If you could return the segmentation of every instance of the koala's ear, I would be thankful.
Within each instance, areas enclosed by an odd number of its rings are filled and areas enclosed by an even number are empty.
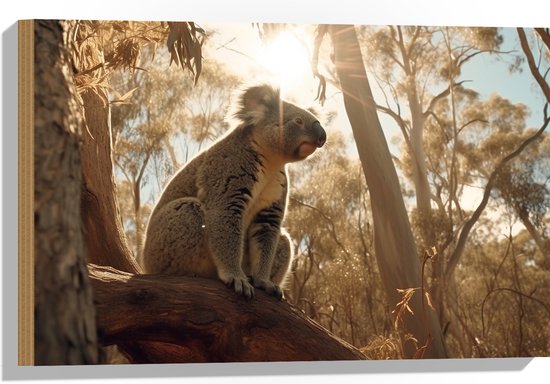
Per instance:
[[[262,85],[246,89],[242,94],[240,98],[238,108],[234,116],[249,124],[255,124],[267,118],[269,114],[278,111],[280,99],[280,91],[268,85]]]

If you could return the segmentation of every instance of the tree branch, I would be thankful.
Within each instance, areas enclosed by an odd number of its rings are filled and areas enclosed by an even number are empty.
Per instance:
[[[280,301],[258,290],[255,300],[247,301],[225,287],[219,281],[190,277],[130,274],[112,268],[89,264],[89,275],[94,289],[98,328],[101,342],[104,346],[116,344],[132,363],[230,362],[339,360],[360,360],[366,358],[356,348],[337,338],[285,301]]]
[[[529,67],[532,74],[539,85],[542,91],[545,96],[548,103],[550,103],[550,88],[549,84],[545,80],[540,73],[535,63],[534,58],[531,51],[526,38],[525,32],[523,28],[517,28],[517,31],[521,46],[524,53],[528,62]]]
[[[409,148],[411,147],[410,139],[406,124],[401,116],[396,112],[390,108],[377,104],[376,106],[377,110],[378,110],[388,115],[393,118],[400,128],[403,136]]]
[[[437,95],[432,98],[428,107],[423,113],[424,117],[426,117],[432,112],[434,107],[437,102],[438,101],[443,98],[448,96],[450,93],[450,86],[447,87],[447,88]],[[453,84],[453,88],[461,85],[466,82],[468,82],[468,80],[464,80]]]
[[[352,258],[349,252],[343,243],[339,240],[335,226],[334,221],[327,215],[318,208],[309,204],[303,202],[295,198],[290,197],[290,200],[295,203],[302,206],[310,209],[317,213],[327,222],[329,226],[329,230],[335,242],[346,255],[348,258]]]
[[[512,152],[506,156],[500,161],[491,174],[485,188],[482,200],[470,218],[465,223],[459,235],[456,247],[450,257],[445,273],[445,280],[448,280],[458,263],[460,257],[464,249],[467,239],[472,228],[479,218],[487,205],[494,184],[498,175],[507,164],[510,161],[522,153],[524,149],[541,136],[550,122],[550,118],[548,116],[548,102],[544,109],[544,122],[540,129],[538,130],[524,141]]]
[[[547,47],[550,51],[550,36],[547,30],[546,29],[546,32],[544,28],[535,28],[535,30],[539,35],[541,38],[543,42]]]
[[[530,299],[539,304],[550,314],[550,307],[544,302],[536,298],[531,295],[529,295],[517,290],[509,288],[496,288],[488,293],[485,297],[482,303],[481,308],[482,333],[485,338],[486,334],[485,328],[484,311],[484,307],[488,299],[493,293],[502,292],[510,292],[515,294],[521,297],[524,297]]]

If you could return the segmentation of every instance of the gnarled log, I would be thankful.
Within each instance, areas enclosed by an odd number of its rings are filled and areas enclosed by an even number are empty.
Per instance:
[[[333,335],[285,301],[280,301],[257,289],[255,299],[248,301],[226,288],[218,281],[199,278],[152,275],[136,275],[119,271],[113,268],[89,264],[89,273],[94,290],[100,341],[104,346],[116,344],[131,362],[136,363],[292,361],[333,360],[357,360],[366,358],[359,350]]]

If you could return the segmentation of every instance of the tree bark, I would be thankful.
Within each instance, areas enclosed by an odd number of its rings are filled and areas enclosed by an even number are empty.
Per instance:
[[[533,56],[531,49],[529,46],[525,32],[523,28],[517,28],[517,31],[521,46],[527,60],[528,65],[531,72],[534,78],[538,84],[548,103],[550,103],[550,86],[548,82],[545,77],[541,74]],[[547,45],[548,50],[550,51],[550,47],[548,44],[548,37],[543,39],[543,42]],[[542,39],[545,35],[540,32],[540,27],[537,31]]]
[[[380,273],[391,307],[395,306],[402,298],[397,289],[415,288],[419,289],[422,285],[421,267],[402,196],[400,186],[387,144],[376,111],[376,107],[365,70],[354,26],[332,25],[329,29],[334,49],[335,64],[343,93],[345,107],[351,124],[370,194],[374,226],[375,248]],[[409,304],[415,315],[403,317],[404,333],[408,333],[415,337],[420,346],[427,342],[427,347],[421,356],[428,358],[437,358],[446,357],[441,330],[436,314],[424,302],[424,298],[420,291],[414,294]],[[405,357],[418,356],[416,346],[404,342]]]
[[[140,192],[141,178],[141,174],[133,183],[133,203],[136,231],[136,240],[135,259],[138,264],[142,262],[142,254],[144,242],[144,231],[143,224],[141,218],[141,196]],[[146,165],[145,163],[142,169],[144,169]]]
[[[409,54],[410,51],[404,40],[401,27],[397,26],[398,37],[397,41],[403,62],[407,85],[405,90],[411,114],[410,142],[409,147],[412,163],[412,173],[416,194],[417,209],[421,220],[431,220],[431,197],[430,188],[427,175],[426,156],[424,149],[424,128],[426,119],[422,107],[417,90],[416,72],[413,68]],[[434,244],[434,240],[433,229],[428,233],[423,233],[425,243],[428,247]]]
[[[86,129],[82,135],[81,155],[84,180],[82,191],[82,202],[81,206],[88,262],[111,266],[132,273],[138,272],[140,268],[133,258],[127,244],[119,210],[115,186],[112,155],[110,107],[106,90],[100,86],[86,88],[82,93],[82,98],[86,124]],[[102,50],[94,37],[87,36],[81,42],[79,34],[76,39],[80,49],[85,51],[88,55],[85,64],[92,68],[97,67],[96,71],[103,71],[100,64],[104,62],[102,55]],[[77,67],[78,72],[88,71],[90,68]],[[78,33],[87,34],[79,28]]]
[[[95,292],[98,326],[103,346],[117,344],[131,363],[229,362],[286,361],[337,360],[357,360],[366,358],[359,350],[334,336],[286,302],[277,300],[258,290],[255,300],[247,301],[237,295],[218,281],[198,278],[151,275],[135,275],[96,265],[89,265],[90,276]]]
[[[83,122],[76,100],[76,90],[73,85],[65,47],[67,35],[60,21],[39,20],[34,22],[35,54],[35,128],[34,132],[35,152],[34,164],[35,168],[34,213],[35,219],[35,352],[34,361],[36,365],[97,364],[98,355],[94,305],[86,269],[80,210],[81,170],[79,143]]]
[[[82,97],[87,128],[83,135],[81,151],[84,180],[84,185],[82,189],[82,214],[84,225],[85,240],[88,258],[88,262],[111,266],[124,271],[135,273],[141,269],[134,260],[127,245],[117,201],[112,160],[110,116],[110,107],[107,101],[107,93],[101,89],[83,91]]]

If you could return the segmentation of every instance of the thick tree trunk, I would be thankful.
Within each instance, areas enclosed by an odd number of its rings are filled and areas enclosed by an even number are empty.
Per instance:
[[[333,43],[336,69],[341,83],[346,111],[352,127],[369,190],[375,231],[375,249],[380,273],[391,307],[395,306],[403,297],[397,290],[411,288],[419,289],[408,303],[415,316],[405,315],[403,319],[404,333],[409,333],[417,339],[420,347],[428,341],[428,346],[421,355],[427,358],[437,358],[446,357],[440,325],[436,315],[424,302],[420,288],[422,284],[421,267],[404,204],[398,179],[391,157],[376,111],[376,106],[366,74],[354,26],[333,25],[329,29]],[[410,343],[404,343],[406,357],[418,356],[415,346]]]
[[[35,50],[35,130],[34,134],[35,150],[35,211],[35,352],[34,361],[36,365],[88,364],[97,362],[98,356],[94,305],[86,268],[80,211],[81,167],[79,148],[79,139],[83,126],[82,116],[76,101],[76,91],[72,83],[66,50],[66,36],[61,22],[43,20],[34,22]]]
[[[134,275],[106,267],[89,265],[90,275],[95,292],[100,340],[104,346],[116,344],[132,363],[231,362],[335,360],[352,360],[365,359],[364,355],[352,346],[334,336],[293,307],[259,291],[255,300],[247,301],[237,295],[218,281],[198,278],[145,275]]]
[[[83,134],[82,147],[81,151],[84,180],[84,186],[82,190],[82,213],[88,261],[97,264],[111,266],[121,270],[134,273],[140,270],[138,265],[134,260],[127,245],[117,201],[112,160],[110,116],[110,107],[107,101],[107,93],[101,89],[90,89],[82,93],[87,129]]]
[[[98,83],[105,82],[103,50],[96,31],[91,31],[83,24],[76,29],[74,41],[71,41],[71,47],[80,53],[74,57],[85,56],[85,60],[74,60],[73,64],[77,72],[75,76],[76,81],[84,88],[81,95],[84,109],[86,128],[82,134],[81,152],[83,176],[83,185],[81,199],[82,220],[84,224],[85,244],[88,261],[98,264],[112,266],[118,269],[134,273],[139,271],[139,267],[133,258],[127,245],[117,201],[112,155],[110,106],[106,89],[100,85],[89,85],[91,79]],[[78,73],[87,73],[80,77]]]

